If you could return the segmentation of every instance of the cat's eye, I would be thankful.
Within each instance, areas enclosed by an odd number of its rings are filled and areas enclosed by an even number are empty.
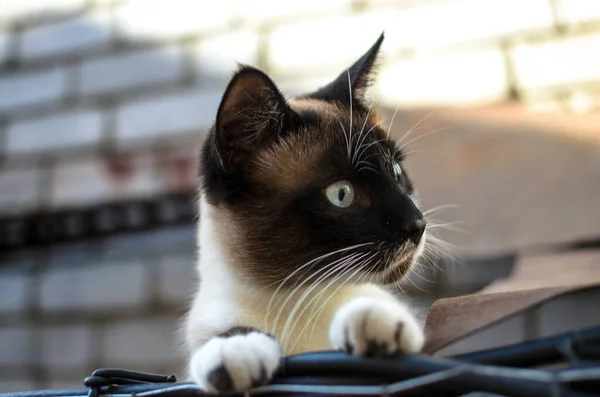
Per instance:
[[[395,177],[398,178],[399,178],[402,173],[402,169],[399,163],[395,163],[393,168]]]
[[[325,194],[329,201],[336,206],[342,208],[348,208],[354,202],[355,194],[354,188],[350,182],[343,180],[337,181],[328,186],[325,191]]]

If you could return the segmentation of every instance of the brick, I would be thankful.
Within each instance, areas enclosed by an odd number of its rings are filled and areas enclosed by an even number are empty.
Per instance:
[[[161,180],[166,190],[171,191],[188,191],[197,187],[198,179],[199,156],[198,155],[198,145],[178,145],[174,147],[162,150],[160,155],[157,159],[157,173],[156,177]],[[188,213],[192,207],[190,202],[185,201],[184,203],[172,201],[167,206],[172,207],[177,216],[186,216],[185,213]],[[169,213],[174,211],[169,210],[164,210]]]
[[[31,73],[18,75],[12,74],[0,78],[0,92],[10,93],[10,95],[4,95],[0,96],[0,112],[24,106],[41,104],[59,100],[66,94],[67,84],[67,74],[65,70],[55,69],[50,71]]]
[[[47,25],[27,30],[21,35],[19,54],[27,60],[36,58],[63,54],[72,52],[95,49],[108,45],[112,38],[112,30],[109,10],[102,10],[91,14],[86,14],[85,16],[59,23]]]
[[[600,3],[587,0],[561,0],[557,2],[558,14],[558,20],[563,23],[576,24],[600,19]]]
[[[199,134],[210,127],[214,119],[222,92],[206,92],[192,91],[125,104],[117,113],[117,118],[116,136],[121,143],[132,140],[146,139],[155,140],[163,136],[171,140],[174,134],[195,132]]]
[[[125,255],[139,255],[140,250],[148,250],[150,248],[152,252],[156,252],[160,256],[170,253],[176,256],[180,255],[195,256],[195,225],[191,224],[184,224],[180,226],[172,226],[164,227],[154,230],[106,238],[104,246],[106,256],[114,255],[121,257]]]
[[[144,370],[155,371],[163,363],[179,363],[183,358],[177,353],[177,331],[181,325],[181,320],[177,317],[155,317],[150,319],[130,320],[119,322],[113,322],[107,325],[104,331],[103,343],[101,351],[101,360],[104,365],[138,368],[144,368]]]
[[[600,76],[600,59],[598,55],[600,47],[600,34],[593,34],[552,41],[540,44],[527,45],[523,44],[515,48],[512,54],[516,76],[520,85],[528,89],[533,89],[545,87],[578,83],[585,83],[589,81],[596,81]],[[565,62],[566,58],[570,61]]]
[[[292,17],[296,18],[304,14],[313,14],[343,10],[351,6],[353,0],[332,0],[328,1],[316,0],[309,0],[294,2],[283,2],[276,0],[242,0],[240,6],[240,14],[247,20],[252,23],[258,23],[286,17]]]
[[[160,280],[159,289],[159,295],[162,301],[170,303],[185,304],[192,300],[192,295],[197,286],[197,282],[195,270],[195,256],[190,253],[190,255],[184,256],[164,256],[159,264],[158,279]]]
[[[4,62],[4,61],[8,56],[10,35],[4,31],[0,30],[0,63]]]
[[[52,208],[92,205],[108,201],[112,198],[110,183],[106,177],[106,167],[104,163],[99,160],[93,159],[84,159],[86,160],[66,161],[57,164],[52,170],[52,174],[49,200]]]
[[[122,90],[129,88],[168,82],[176,79],[182,70],[183,53],[179,48],[172,47],[138,51],[86,62],[81,67],[81,77],[80,94],[96,94]]]
[[[135,197],[143,197],[159,193],[161,189],[161,181],[155,176],[152,161],[149,155],[124,155],[119,159],[115,159],[113,163],[107,159],[99,157],[94,157],[76,161],[66,161],[58,163],[52,171],[52,185],[50,191],[50,203],[52,207],[79,206]],[[121,174],[114,170],[117,165],[116,162],[120,162],[128,170]]]
[[[4,271],[0,270],[0,313],[16,313],[25,311],[28,303],[28,295],[30,284],[30,278],[28,274],[22,271]]]
[[[196,57],[198,73],[201,75],[201,84],[205,86],[215,79],[220,83],[222,83],[230,78],[240,63],[256,66],[258,62],[259,42],[259,37],[257,33],[252,31],[247,30],[245,31],[237,31],[204,39],[198,42],[194,49],[194,53]]]
[[[504,56],[498,48],[478,51],[453,53],[441,56],[427,55],[416,56],[408,60],[395,62],[382,69],[376,85],[376,90],[383,100],[399,105],[433,105],[445,103],[462,104],[469,104],[499,101],[505,98],[508,88]]]
[[[12,20],[26,18],[41,17],[45,16],[52,17],[62,16],[80,11],[86,7],[86,0],[2,0],[2,14],[0,17],[6,20]]]
[[[235,0],[223,0],[212,3],[210,7],[201,2],[194,2],[187,0],[156,1],[152,0],[131,0],[116,9],[116,23],[119,33],[127,38],[157,39],[161,40],[209,30],[223,28],[231,19],[235,11]]]
[[[38,188],[42,182],[42,178],[40,170],[35,168],[27,169],[5,169],[0,169],[0,190],[3,194],[0,194],[0,213],[5,214],[17,214],[26,212],[31,210],[38,206]]]
[[[267,40],[269,50],[268,57],[269,69],[276,73],[299,73],[307,75],[316,71],[332,71],[339,74],[341,68],[347,67],[364,53],[373,43],[381,33],[383,27],[393,24],[398,15],[397,11],[389,9],[342,17],[321,19],[308,22],[288,24],[273,29]]]
[[[278,86],[287,97],[304,94],[314,91],[321,87],[326,85],[336,77],[340,72],[336,73],[319,73],[318,76],[297,77],[285,78],[287,77],[279,78],[275,77],[275,81]]]
[[[600,310],[598,310],[598,302],[600,302],[600,289],[594,289],[581,291],[556,298],[540,307],[537,316],[539,337],[545,337],[576,330],[580,330],[600,324]]]
[[[146,275],[147,269],[143,263],[134,261],[124,262],[84,264],[80,265],[74,263],[72,267],[53,267],[41,276],[40,299],[39,306],[47,311],[60,310],[94,310],[121,309],[131,307],[139,307],[145,302],[147,295]]]
[[[37,390],[36,384],[32,380],[20,379],[0,379],[0,393],[10,393],[17,392],[32,391]]]
[[[552,28],[553,18],[548,0],[492,0],[483,2],[478,0],[458,0],[439,2],[420,2],[426,4],[404,8],[393,21],[385,26],[390,48],[416,48],[419,52],[428,48],[480,39],[491,39],[510,34]]]
[[[32,363],[33,357],[32,333],[29,328],[18,326],[10,326],[6,327],[0,327],[0,365],[13,366],[27,365]]]
[[[31,152],[39,152],[62,149],[69,149],[97,144],[101,140],[102,128],[102,114],[92,110],[80,110],[41,118],[19,122],[9,125],[7,130],[6,145],[7,151],[11,154]]]
[[[40,362],[43,366],[50,367],[54,369],[70,369],[85,366],[92,360],[93,338],[92,331],[89,325],[81,324],[75,325],[66,325],[46,327],[41,331],[41,336],[40,340],[42,341]]]

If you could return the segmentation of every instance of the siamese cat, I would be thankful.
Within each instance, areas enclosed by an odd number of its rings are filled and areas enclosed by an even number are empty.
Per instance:
[[[426,221],[413,199],[413,186],[403,166],[403,153],[367,102],[364,94],[372,80],[379,50],[383,40],[383,33],[372,47],[347,70],[331,83],[309,94],[287,99],[266,74],[252,67],[242,65],[229,82],[222,98],[216,118],[201,151],[199,204],[201,217],[198,228],[199,259],[197,267],[201,282],[186,321],[186,340],[190,355],[189,374],[191,379],[209,392],[239,391],[267,383],[277,369],[283,355],[319,350],[340,349],[357,356],[377,356],[401,352],[419,352],[424,343],[423,330],[407,306],[382,287],[404,279],[423,252],[426,239]]]

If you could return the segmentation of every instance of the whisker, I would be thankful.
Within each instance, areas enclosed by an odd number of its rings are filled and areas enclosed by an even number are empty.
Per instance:
[[[414,142],[427,136],[436,133],[441,132],[445,132],[451,130],[453,130],[459,128],[458,126],[456,127],[446,127],[433,130],[417,136],[406,142],[398,142],[397,145],[399,146],[398,150],[402,150],[413,142]]]
[[[434,113],[440,108],[436,107],[428,113],[403,135],[403,137],[399,140],[397,144],[400,145],[407,137],[411,135],[420,124],[426,120]]]
[[[329,302],[341,288],[345,285],[356,276],[360,272],[365,270],[370,261],[377,253],[353,266],[357,269],[333,291],[317,309],[315,315],[306,323],[304,328],[303,328],[300,333],[301,335],[312,320],[313,326],[310,331],[311,339],[313,334],[319,318]],[[348,273],[352,268],[343,273],[336,279],[331,281],[322,291],[325,291],[342,277]],[[369,274],[365,273],[358,279],[357,285]]]
[[[386,139],[389,139],[390,134],[391,130],[392,127],[397,113],[399,109],[399,105],[395,110],[393,114],[392,118],[388,127],[387,133],[386,135]]]
[[[364,141],[368,135],[378,124],[376,124],[373,126],[363,135],[364,130],[366,126],[366,123],[372,110],[375,105],[374,105],[369,108],[366,118],[365,116],[365,119],[363,125],[359,133],[357,140],[357,147],[360,148],[364,142]],[[352,159],[352,163],[356,162],[357,155],[358,153],[358,157],[361,157],[357,149]]]
[[[423,215],[425,216],[438,214],[448,209],[458,208],[458,205],[452,204],[446,204],[442,205],[439,205],[431,208],[425,211],[423,211]]]
[[[322,281],[328,278],[332,274],[339,270],[339,267],[343,267],[350,266],[355,261],[369,254],[367,253],[359,254],[359,258],[352,258],[345,261],[341,264],[337,264],[329,269],[326,273],[322,274],[319,278],[312,283],[310,287],[303,292],[301,296],[296,302],[292,309],[288,314],[287,319],[282,330],[280,339],[282,343],[286,340],[291,327],[295,324],[308,307],[306,304],[299,314],[295,313],[301,308],[304,301],[312,292],[316,288],[320,285]]]
[[[411,150],[407,152],[403,151],[402,154],[406,157],[407,157],[414,154],[419,154],[425,152],[422,150]]]
[[[292,290],[288,295],[283,303],[284,304],[279,305],[279,309],[274,320],[273,329],[273,333],[276,333],[277,326],[279,322],[279,319],[284,310],[287,306],[289,302],[294,296],[298,292],[301,290],[302,286],[321,273],[330,271],[333,268],[339,263],[348,260],[348,257],[343,257],[326,265],[322,267],[313,273],[308,277],[299,285]],[[357,254],[352,254],[351,257]]]
[[[378,170],[372,167],[368,166],[363,166],[356,171],[359,172],[366,170],[370,171],[377,174],[381,174]]]
[[[361,146],[364,141],[358,146],[361,148],[360,151],[361,152],[357,152],[356,158],[359,159],[369,147],[380,143],[384,141],[384,139],[377,139],[377,140],[366,145]],[[373,129],[377,127],[378,124],[375,124],[366,134],[365,136],[369,134]]]
[[[348,160],[350,161],[351,159],[351,139],[348,134],[343,125],[342,121],[338,118],[337,120],[341,127],[346,141],[347,151]]]
[[[355,268],[361,266],[361,264],[365,263],[365,260],[356,259],[352,262],[345,265],[343,270],[331,280],[325,287],[321,288],[317,294],[306,304],[301,312],[295,318],[292,323],[291,330],[295,329],[297,323],[303,314],[313,303],[317,303],[320,298],[326,293],[329,287],[338,281],[347,274]],[[315,315],[311,315],[309,319],[298,335],[302,335],[304,331],[312,321],[319,317]],[[331,293],[326,301],[328,301],[333,295]],[[296,346],[297,341],[292,347],[292,349]],[[313,312],[318,312],[320,308]],[[352,277],[356,272],[349,276]],[[344,285],[345,281],[341,284]]]
[[[464,221],[459,221],[440,223],[435,222],[428,219],[427,226],[428,230],[448,230],[453,231],[459,233],[467,233],[465,230],[460,228],[456,227],[456,225],[464,225],[468,223]]]
[[[273,301],[276,297],[278,293],[288,280],[293,277],[300,271],[316,263],[333,255],[343,252],[362,247],[373,243],[361,243],[333,251],[329,253],[320,256],[311,260],[305,264],[301,266],[281,281],[279,285],[273,293],[267,305],[267,314],[265,317],[265,322],[267,321],[268,317],[273,309]]]
[[[350,140],[352,144],[353,131],[352,133],[353,113],[353,101],[351,83],[350,76],[350,72],[348,68],[347,72],[348,84],[349,93],[350,105],[350,109],[349,130]]]

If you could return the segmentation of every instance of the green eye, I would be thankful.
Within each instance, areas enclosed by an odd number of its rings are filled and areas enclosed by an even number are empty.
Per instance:
[[[355,195],[354,189],[351,183],[345,180],[341,180],[333,183],[327,187],[325,192],[326,196],[331,203],[338,207],[343,208],[347,208],[353,203]]]
[[[397,179],[398,178],[399,178],[402,173],[402,171],[401,166],[397,163],[395,163],[393,169],[394,169],[394,173]]]

